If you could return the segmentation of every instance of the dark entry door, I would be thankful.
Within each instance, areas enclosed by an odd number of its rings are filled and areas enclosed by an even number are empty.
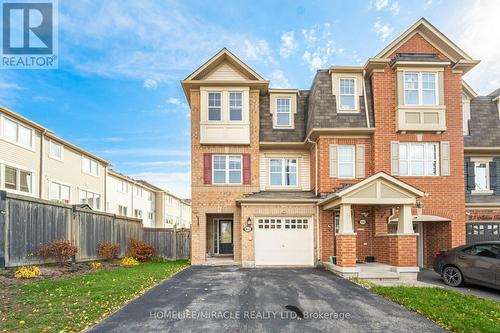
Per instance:
[[[231,220],[219,220],[219,254],[232,254],[233,252],[233,234],[232,227],[233,221]]]

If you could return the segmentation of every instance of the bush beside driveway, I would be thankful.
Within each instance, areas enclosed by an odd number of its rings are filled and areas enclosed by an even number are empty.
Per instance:
[[[117,268],[92,272],[84,275],[56,280],[44,280],[17,285],[3,286],[0,291],[0,332],[78,332],[98,322],[111,313],[122,307],[125,303],[143,293],[148,289],[187,266],[187,261],[173,261],[164,263],[146,263],[128,268]]]

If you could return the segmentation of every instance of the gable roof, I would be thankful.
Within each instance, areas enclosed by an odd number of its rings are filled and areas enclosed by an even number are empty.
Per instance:
[[[462,86],[463,90],[469,98],[473,99],[477,97],[478,96],[476,92],[473,89],[466,81],[462,79]]]
[[[422,18],[413,25],[394,40],[375,56],[375,59],[387,59],[400,46],[412,37],[417,33],[437,49],[445,55],[452,61],[455,63],[455,67],[464,71],[464,73],[476,65],[479,61],[475,60],[471,57],[424,18]]]

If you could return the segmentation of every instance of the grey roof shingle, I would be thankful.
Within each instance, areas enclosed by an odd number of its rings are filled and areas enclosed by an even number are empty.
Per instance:
[[[499,88],[495,90],[489,94],[488,95],[489,97],[493,97],[494,98],[500,95],[500,88]]]
[[[363,96],[359,98],[360,113],[349,113],[341,114],[337,113],[336,97],[332,93],[332,83],[331,76],[327,70],[318,70],[315,77],[309,94],[307,126],[307,133],[313,128],[347,128],[351,127],[356,128],[363,127],[367,127],[366,114],[366,109]],[[365,81],[367,89],[367,100],[371,101],[371,92],[369,88],[369,80]],[[369,114],[372,125],[373,117],[371,110],[371,103],[369,102]]]
[[[498,104],[492,101],[492,97],[484,96],[486,97],[481,96],[471,100],[470,107],[471,119],[469,123],[470,135],[464,137],[464,143],[465,147],[500,147],[500,120],[498,108]]]
[[[260,98],[260,141],[281,142],[301,142],[305,139],[306,119],[307,107],[309,91],[299,91],[297,99],[297,112],[294,116],[294,129],[273,129],[273,120],[270,108],[269,94],[261,95]]]

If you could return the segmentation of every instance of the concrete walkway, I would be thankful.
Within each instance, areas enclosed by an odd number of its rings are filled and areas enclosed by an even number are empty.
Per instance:
[[[247,269],[231,266],[216,267],[202,266],[192,266],[159,285],[126,306],[89,331],[92,332],[276,332],[445,332],[432,322],[349,281],[336,276],[326,271],[313,268],[259,268]]]

